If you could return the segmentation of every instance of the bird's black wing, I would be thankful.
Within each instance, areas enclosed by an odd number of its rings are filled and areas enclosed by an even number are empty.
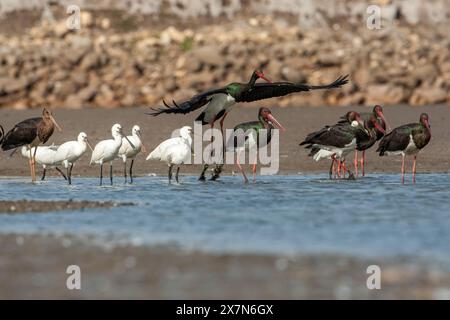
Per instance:
[[[10,150],[24,145],[29,144],[36,138],[37,134],[37,126],[40,121],[42,121],[42,117],[33,118],[27,119],[21,122],[16,124],[10,131],[5,134],[2,145],[2,149],[6,151],[6,150]]]
[[[166,107],[155,108],[151,108],[152,112],[145,113],[149,115],[157,116],[163,113],[169,114],[172,113],[178,113],[185,114],[193,111],[202,107],[210,102],[212,96],[216,94],[220,94],[221,93],[226,94],[226,88],[216,89],[210,90],[194,96],[190,99],[185,101],[178,105],[174,100],[173,102],[173,106],[168,105],[164,100],[163,102]]]
[[[270,98],[284,96],[292,93],[304,91],[308,91],[320,89],[327,89],[336,88],[340,87],[348,82],[348,75],[340,77],[330,84],[314,86],[306,84],[287,82],[261,83],[257,83],[252,87],[245,91],[241,92],[236,98],[236,102],[250,102]]]
[[[331,127],[326,127],[321,130],[311,134],[307,136],[307,139],[300,144],[302,145],[307,144],[312,145],[331,146],[341,148],[345,147],[348,144],[356,137],[354,133],[355,129],[349,125],[336,125]]]
[[[385,152],[390,151],[392,152],[405,150],[410,142],[410,135],[412,131],[418,124],[407,124],[396,128],[382,138],[376,151],[381,156],[383,156]]]

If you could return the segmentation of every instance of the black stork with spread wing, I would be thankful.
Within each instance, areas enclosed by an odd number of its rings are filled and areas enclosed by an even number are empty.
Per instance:
[[[222,132],[224,119],[232,106],[236,103],[243,102],[251,102],[275,97],[279,97],[298,92],[325,89],[339,88],[348,82],[348,75],[337,78],[334,82],[324,85],[311,85],[303,83],[281,82],[271,82],[260,72],[254,71],[248,83],[232,83],[224,87],[207,91],[194,96],[190,99],[178,104],[174,101],[174,105],[171,106],[164,102],[166,107],[155,109],[149,114],[155,116],[165,113],[167,114],[176,113],[186,114],[205,106],[206,106],[202,113],[196,119],[196,121],[201,121],[203,125],[210,124],[212,129],[214,126],[214,122],[221,119],[220,124]],[[219,165],[214,172],[212,180],[216,180],[220,173],[222,165]],[[206,164],[199,180],[205,180],[204,174],[207,168]],[[268,83],[255,83],[258,78],[264,79]]]
[[[36,181],[35,164],[35,157],[37,148],[34,148],[34,153],[32,156],[31,152],[32,148],[47,142],[50,137],[53,133],[55,125],[60,132],[62,130],[54,118],[52,114],[48,109],[44,108],[43,110],[42,117],[29,118],[16,124],[4,137],[1,147],[3,151],[14,149],[26,145],[30,151],[30,157],[29,162],[32,181]]]
[[[431,138],[431,131],[428,114],[422,113],[420,117],[419,123],[414,123],[408,124],[395,128],[380,141],[377,151],[380,156],[389,155],[402,155],[401,180],[403,185],[404,181],[405,163],[405,155],[414,155],[412,172],[413,176],[413,183],[416,183],[416,166],[417,156],[421,149],[423,149],[429,142]]]

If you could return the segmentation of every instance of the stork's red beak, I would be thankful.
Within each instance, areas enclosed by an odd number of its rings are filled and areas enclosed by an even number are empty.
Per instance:
[[[267,115],[268,120],[272,122],[273,124],[282,131],[284,132],[287,130],[270,114]]]
[[[373,122],[376,129],[384,134],[386,134],[386,131],[379,125],[377,121],[375,121]]]
[[[382,119],[385,124],[387,130],[390,131],[391,131],[391,129],[389,125],[384,116],[383,112],[379,111],[378,114],[378,116]]]
[[[269,83],[272,83],[272,81],[267,78],[264,74],[265,73],[259,72],[257,72],[258,77],[264,80]]]

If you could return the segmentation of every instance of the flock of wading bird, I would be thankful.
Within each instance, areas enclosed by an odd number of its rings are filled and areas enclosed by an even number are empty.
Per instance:
[[[364,177],[365,151],[380,140],[377,151],[380,156],[389,155],[402,155],[401,180],[404,184],[405,156],[410,155],[414,157],[412,172],[415,183],[417,153],[430,142],[431,134],[428,114],[422,113],[418,122],[401,126],[390,131],[381,106],[376,105],[371,113],[360,113],[351,110],[335,124],[310,134],[299,144],[310,150],[309,155],[316,161],[323,159],[332,160],[329,172],[330,179],[355,179],[358,175],[359,162]],[[103,164],[109,162],[110,166],[110,181],[113,185],[112,162],[116,159],[122,159],[124,166],[124,176],[127,183],[127,159],[132,160],[129,169],[130,182],[133,182],[132,170],[135,157],[141,151],[146,152],[141,137],[140,127],[135,125],[130,136],[124,135],[120,124],[114,124],[111,129],[112,139],[100,141],[93,149],[84,131],[79,134],[76,141],[66,142],[59,146],[43,146],[53,134],[54,128],[61,129],[50,111],[44,107],[42,117],[30,118],[18,123],[5,134],[0,125],[0,142],[3,150],[14,150],[11,155],[20,147],[22,155],[28,158],[32,180],[36,180],[35,164],[41,164],[44,169],[42,179],[45,179],[46,167],[54,167],[71,185],[73,164],[85,153],[88,146],[92,151],[91,163],[100,165],[100,186],[103,178]],[[165,107],[153,109],[147,114],[155,116],[162,114],[186,114],[200,108],[204,109],[195,120],[212,127],[218,120],[223,134],[224,120],[234,104],[241,102],[251,102],[306,91],[338,88],[348,83],[348,76],[344,76],[327,85],[310,85],[302,83],[282,82],[271,82],[262,72],[254,71],[248,83],[232,83],[224,87],[203,92],[179,104],[174,101],[172,106],[164,102]],[[268,108],[259,108],[257,121],[242,123],[234,127],[235,137],[231,144],[233,149],[238,152],[235,163],[241,172],[245,182],[249,181],[238,159],[240,152],[253,148],[257,149],[269,144],[272,136],[271,132],[276,128],[285,130]],[[168,178],[170,184],[173,166],[177,167],[175,178],[178,183],[180,166],[190,162],[192,151],[192,127],[186,126],[179,130],[179,136],[166,140],[160,144],[147,156],[146,160],[159,160],[168,163]],[[219,179],[224,163],[215,165],[211,172],[211,180]],[[345,164],[346,157],[354,150],[354,175]],[[205,164],[198,180],[204,180],[209,164]],[[263,129],[267,130],[264,140],[260,142],[260,134]],[[256,179],[256,164],[252,164],[253,179]],[[66,175],[57,167],[62,164],[66,169]],[[240,134],[244,134],[243,140],[236,137]],[[362,152],[362,156],[358,160],[358,151]],[[260,78],[267,82],[256,82]]]

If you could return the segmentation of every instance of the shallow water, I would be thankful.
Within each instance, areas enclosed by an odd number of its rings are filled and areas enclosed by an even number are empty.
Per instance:
[[[0,214],[0,233],[69,234],[79,236],[91,235],[100,242],[110,244],[127,242],[135,245],[148,244],[174,244],[185,248],[222,252],[293,253],[329,253],[348,254],[367,257],[386,257],[404,255],[450,262],[450,174],[423,174],[418,176],[418,184],[412,185],[407,177],[407,185],[401,186],[399,175],[385,174],[374,174],[355,181],[329,181],[325,175],[284,176],[271,176],[259,177],[256,184],[243,185],[240,177],[222,177],[219,182],[200,183],[193,177],[182,176],[182,183],[169,185],[164,177],[147,177],[137,178],[134,185],[124,185],[118,177],[115,186],[98,187],[96,179],[86,178],[74,179],[74,186],[67,186],[62,179],[53,179],[32,185],[26,178],[0,179],[1,200],[107,200],[133,202],[136,206],[92,209],[70,212],[32,213],[12,215]]]

